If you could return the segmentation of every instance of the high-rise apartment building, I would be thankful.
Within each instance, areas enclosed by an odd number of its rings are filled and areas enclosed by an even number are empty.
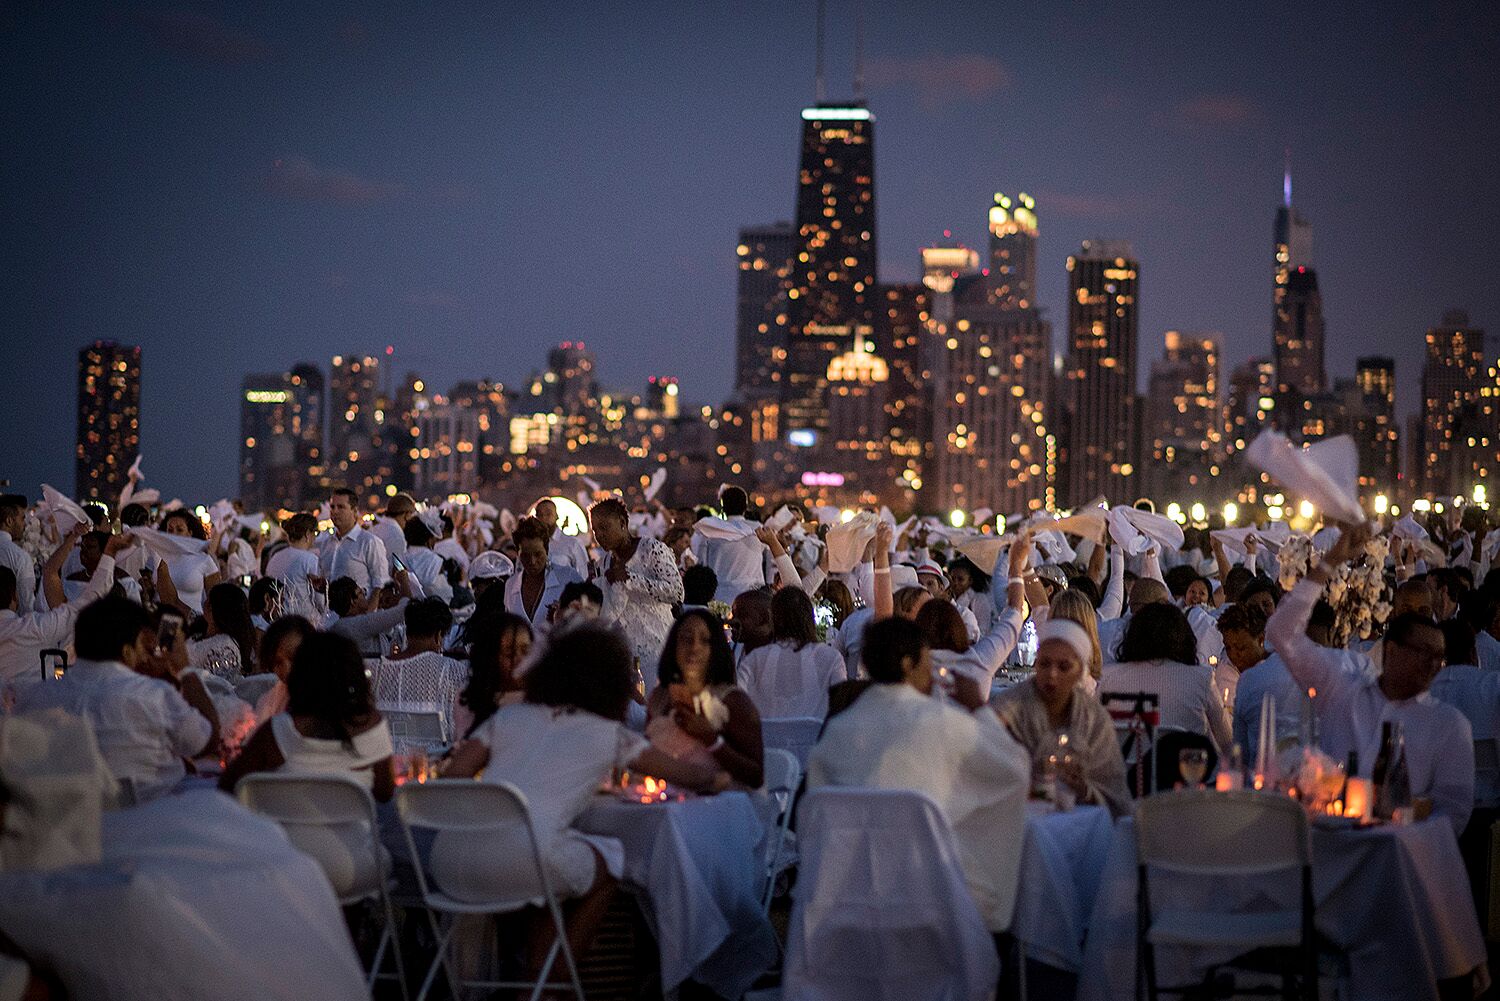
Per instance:
[[[418,496],[426,498],[444,497],[458,493],[473,494],[479,487],[479,459],[482,440],[478,411],[473,408],[456,405],[438,395],[429,402],[424,400],[413,416],[412,448],[418,453],[413,463],[413,487]]]
[[[1482,376],[1485,371],[1485,331],[1471,325],[1467,312],[1454,309],[1445,313],[1440,324],[1428,330],[1425,336],[1425,360],[1421,380],[1422,446],[1421,487],[1426,493],[1438,495],[1463,493],[1473,485],[1464,483],[1470,478],[1455,450],[1459,441],[1454,424],[1461,413],[1478,399]]]
[[[394,476],[397,444],[393,439],[384,408],[389,401],[380,392],[380,361],[375,356],[339,355],[333,357],[329,377],[328,453],[327,476],[331,485],[343,485],[358,492],[364,505],[372,508],[384,502],[384,486]]]
[[[922,473],[932,453],[929,381],[924,374],[924,344],[927,339],[934,294],[925,283],[911,283],[882,286],[883,311],[876,324],[876,353],[886,360],[890,372],[885,403],[887,414],[887,488],[895,488],[895,494],[887,501],[893,509],[905,509],[914,501],[913,493],[919,489]]]
[[[821,451],[828,459],[829,470],[813,471],[836,474],[808,486],[832,485],[840,478],[841,495],[863,495],[882,500],[888,495],[889,431],[888,395],[890,388],[890,373],[888,363],[875,352],[875,346],[858,333],[850,350],[835,357],[827,370],[829,419],[826,448]]]
[[[1037,263],[1038,222],[1034,198],[1022,192],[1014,198],[997,192],[988,217],[989,238],[988,281],[985,286],[990,302],[1002,308],[1027,308],[1035,306]]]
[[[1381,356],[1370,356],[1357,358],[1355,380],[1355,415],[1350,428],[1359,452],[1359,480],[1362,497],[1383,493],[1389,498],[1394,497],[1399,469],[1399,427],[1396,412],[1396,375],[1394,358]]]
[[[1245,449],[1274,413],[1276,384],[1274,363],[1269,358],[1253,357],[1236,366],[1231,372],[1228,383],[1226,431],[1226,453],[1231,455]]]
[[[872,337],[878,304],[874,170],[874,118],[860,103],[804,108],[795,226],[796,230],[788,296],[787,354],[780,406],[781,437],[794,442],[814,442],[827,430],[827,371],[833,360],[851,349],[857,336]]]
[[[780,222],[769,225],[749,227],[740,231],[736,252],[738,271],[737,291],[735,392],[743,401],[779,395],[787,353],[788,303],[787,295],[795,240],[791,223]]]
[[[330,483],[324,470],[324,377],[317,365],[300,363],[288,372],[246,375],[242,382],[240,402],[240,497],[247,510],[303,510],[317,505],[325,496]]]
[[[1064,505],[1075,506],[1102,495],[1114,502],[1134,498],[1137,488],[1139,429],[1136,394],[1139,265],[1127,241],[1084,241],[1078,253],[1068,258],[1069,286],[1068,318],[1069,346],[1064,372],[1070,415],[1059,468],[1065,483]]]
[[[1278,423],[1285,422],[1284,427],[1290,431],[1295,429],[1299,420],[1298,411],[1307,410],[1306,401],[1328,389],[1325,362],[1325,336],[1322,303],[1315,270],[1299,266],[1288,274],[1285,287],[1279,289],[1273,350],[1277,379]]]
[[[78,368],[77,426],[75,453],[75,493],[79,498],[104,500],[113,507],[128,480],[127,472],[140,449],[140,412],[141,348],[109,341],[96,341],[79,351]]]
[[[1163,357],[1151,364],[1145,408],[1145,457],[1141,478],[1144,492],[1162,506],[1169,502],[1218,501],[1220,490],[1215,486],[1225,454],[1226,412],[1220,377],[1220,334],[1165,332]]]

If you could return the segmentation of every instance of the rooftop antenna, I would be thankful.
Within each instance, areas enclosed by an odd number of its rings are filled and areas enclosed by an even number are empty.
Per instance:
[[[816,85],[815,89],[816,103],[822,106],[826,101],[826,94],[824,60],[825,0],[818,0],[816,20]]]
[[[1284,169],[1283,188],[1284,206],[1290,209],[1292,202],[1292,188],[1290,158],[1290,148],[1286,146],[1284,156]]]
[[[864,25],[863,0],[856,0],[855,6],[856,18],[856,43],[853,86],[855,101],[862,101],[864,97],[864,71],[863,67]]]

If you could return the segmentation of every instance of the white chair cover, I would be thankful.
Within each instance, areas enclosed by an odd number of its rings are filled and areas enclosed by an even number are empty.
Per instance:
[[[916,997],[941,1001],[982,1001],[992,996],[997,986],[999,965],[993,940],[965,885],[953,836],[936,805],[920,792],[825,787],[808,794],[800,809],[799,833],[802,861],[789,930],[783,994],[801,1001],[905,1001]]]
[[[779,749],[789,751],[797,760],[799,767],[805,772],[810,751],[816,743],[823,724],[822,720],[810,717],[778,717],[761,719],[763,746],[767,749]]]

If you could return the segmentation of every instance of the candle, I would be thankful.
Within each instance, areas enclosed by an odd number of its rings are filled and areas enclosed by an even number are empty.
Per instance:
[[[1220,770],[1215,779],[1215,791],[1233,791],[1243,788],[1243,778],[1232,770]]]
[[[1358,777],[1348,777],[1346,785],[1344,808],[1344,816],[1368,820],[1370,815],[1371,804],[1370,789],[1370,780]]]

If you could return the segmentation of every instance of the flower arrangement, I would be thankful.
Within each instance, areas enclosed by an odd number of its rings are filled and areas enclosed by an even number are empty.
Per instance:
[[[819,642],[828,642],[830,632],[836,629],[836,609],[832,603],[822,599],[814,600],[813,607],[815,625]]]
[[[1389,538],[1376,535],[1367,542],[1362,555],[1338,568],[1326,588],[1325,597],[1336,613],[1330,642],[1336,647],[1343,647],[1352,639],[1369,640],[1378,625],[1385,623],[1392,609],[1386,597],[1385,563],[1389,550]],[[1307,535],[1293,535],[1278,553],[1278,577],[1283,589],[1289,590],[1307,574],[1321,556]]]
[[[712,600],[707,604],[707,609],[721,620],[728,621],[732,615],[732,610],[730,605],[722,601]]]

